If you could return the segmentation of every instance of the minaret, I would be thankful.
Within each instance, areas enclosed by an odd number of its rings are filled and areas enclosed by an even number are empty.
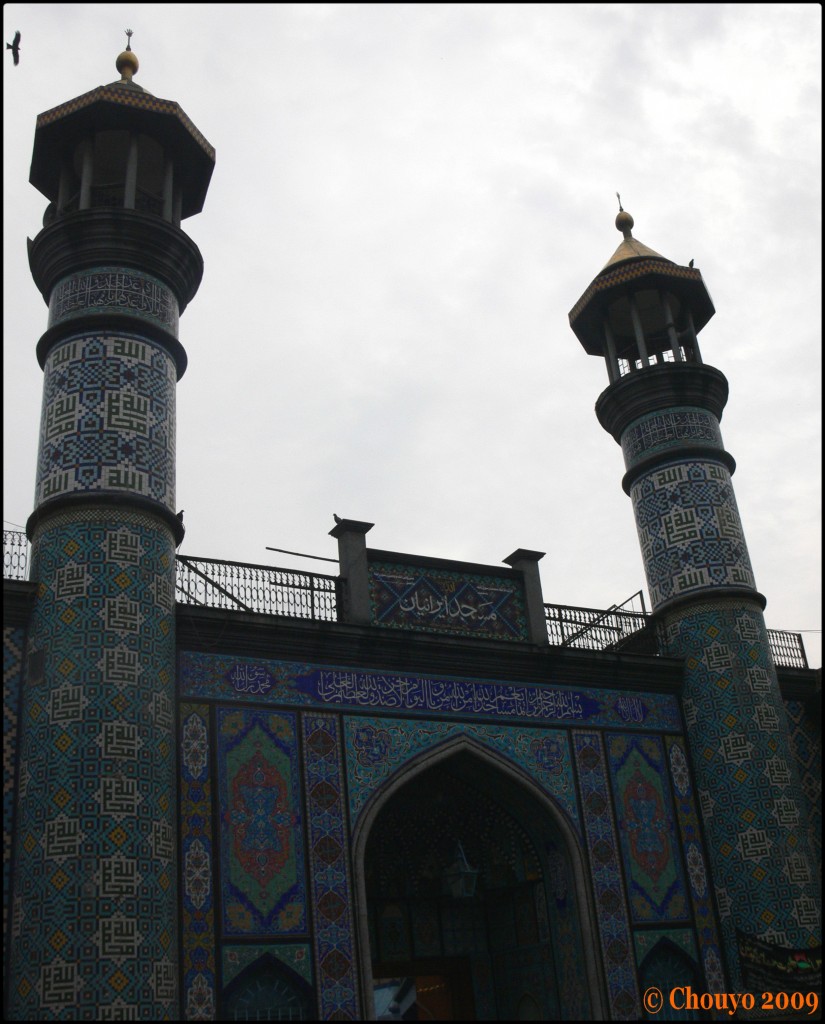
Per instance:
[[[767,942],[780,962],[790,949],[808,948],[820,943],[820,885],[815,876],[802,814],[803,798],[790,750],[787,722],[763,617],[765,600],[756,588],[731,481],[735,461],[724,449],[719,424],[728,395],[728,383],[720,371],[702,362],[697,335],[716,312],[698,269],[669,261],[632,237],[633,219],[621,207],[615,223],[624,236],[619,247],[570,312],[571,327],[588,353],[605,357],[610,384],[595,404],[599,421],[622,447],[626,469],[622,485],[632,500],[653,611],[670,655],[684,660],[683,700],[696,787],[699,794],[733,991],[747,990],[748,973],[740,951],[750,938]]]
[[[201,211],[214,164],[214,151],[176,103],[154,97],[133,81],[139,63],[129,44],[115,62],[121,78],[49,110],[37,118],[30,182],[49,200],[42,231],[28,244],[31,273],[49,308],[48,328],[36,345],[44,383],[34,511],[27,524],[37,596],[30,621],[21,726],[21,752],[9,1004],[12,1019],[178,1019],[173,704],[175,672],[175,549],[183,537],[175,506],[175,388],[187,364],[178,336],[178,317],[198,290],[204,266],[199,249],[180,228],[180,220]]]

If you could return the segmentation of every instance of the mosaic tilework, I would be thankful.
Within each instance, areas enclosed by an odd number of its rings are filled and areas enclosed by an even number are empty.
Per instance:
[[[664,694],[629,694],[620,690],[592,690],[548,685],[540,686],[429,676],[413,676],[397,673],[315,666],[307,663],[270,661],[183,651],[180,661],[180,689],[184,696],[201,699],[230,699],[308,707],[319,706],[407,713],[428,718],[435,714],[448,718],[472,718],[550,722],[663,731],[682,731],[681,717],[676,697]]]
[[[51,498],[79,492],[111,492],[137,494],[156,500],[175,513],[175,398],[176,370],[174,360],[160,347],[136,335],[103,333],[77,335],[56,346],[46,359],[35,502],[36,506]]]
[[[392,628],[470,636],[502,640],[525,640],[529,639],[523,578],[464,573],[443,569],[376,561],[369,561],[369,582],[372,619],[375,624]]]
[[[574,886],[570,865],[565,852],[561,846],[548,838],[545,848],[545,865],[546,891],[551,909],[548,923],[555,960],[556,986],[560,996],[560,1004],[568,1020],[586,1020],[592,1017],[586,976],[584,968],[585,958],[575,903]]]
[[[172,291],[163,283],[149,274],[122,267],[103,266],[77,272],[62,279],[52,289],[49,304],[49,327],[76,317],[88,315],[127,314],[160,326],[177,337],[179,321],[178,303]]]
[[[303,853],[303,830],[297,750],[297,725],[295,715],[253,709],[217,708],[216,727],[220,832],[222,903],[222,932],[227,935],[287,935],[307,932],[307,902]]]
[[[643,475],[630,489],[652,606],[655,611],[665,601],[712,587],[731,586],[756,588],[728,469],[714,462],[684,461]]]
[[[182,980],[181,1006],[185,1020],[214,1020],[217,1012],[215,949],[215,900],[214,837],[212,815],[212,769],[209,736],[209,710],[201,706],[183,704],[179,709],[181,915],[182,947]]]
[[[631,934],[627,913],[620,865],[619,844],[612,813],[607,771],[600,733],[574,730],[573,739],[591,871],[594,899],[598,920],[604,969],[612,1020],[639,1019],[642,1015],[633,957]]]
[[[683,928],[681,929],[650,929],[634,931],[634,942],[637,966],[641,966],[644,959],[655,947],[662,938],[666,939],[685,952],[694,962],[698,963],[694,937],[692,929]]]
[[[700,445],[724,450],[719,423],[715,416],[703,409],[695,407],[674,407],[646,415],[631,423],[622,434],[621,444],[627,470],[641,460],[662,451]]]
[[[312,985],[312,958],[309,946],[301,943],[273,944],[225,945],[222,949],[222,970],[224,987],[229,985],[239,973],[263,956],[268,955],[286,966],[308,984]]]
[[[685,659],[684,704],[697,792],[705,827],[723,933],[734,989],[740,986],[735,930],[795,949],[818,944],[821,924],[819,883],[814,875],[806,830],[800,816],[800,785],[790,747],[784,712],[761,609],[738,602],[708,602],[665,618],[669,652]]]
[[[667,771],[661,737],[607,735],[606,742],[616,813],[633,924],[686,920],[689,915],[687,888],[678,852],[676,825],[667,784]]]
[[[13,833],[14,805],[16,786],[16,764],[18,737],[18,723],[22,678],[24,631],[21,627],[4,627],[3,632],[3,789],[3,935],[5,964],[5,945],[8,908],[10,904],[10,874]]]
[[[33,540],[32,577],[40,582],[28,637],[29,663],[21,713],[21,751],[10,995],[11,1014],[18,1019],[59,1019],[72,1007],[77,1019],[178,1019],[173,735],[174,629],[174,542],[171,532],[153,517],[90,507],[72,515],[59,515],[41,523]]]
[[[821,723],[812,712],[806,710],[802,701],[788,700],[784,702],[788,721],[791,753],[796,763],[804,796],[806,800],[805,816],[816,872],[821,878],[822,840],[822,770],[821,747]]]
[[[320,1020],[360,1019],[358,974],[354,945],[354,927],[348,857],[348,837],[345,812],[344,776],[340,732],[337,717],[323,714],[303,714],[302,718],[304,741],[304,772],[308,811],[307,832],[312,884],[312,901],[318,984],[318,1010]]]
[[[568,739],[565,731],[520,729],[482,725],[385,719],[348,718],[344,722],[351,821],[355,822],[372,793],[394,772],[410,758],[455,736],[469,736],[523,768],[529,776],[535,779],[565,812],[576,828],[580,829],[574,789]]]
[[[722,963],[720,941],[713,906],[710,880],[706,866],[706,860],[684,740],[680,737],[666,737],[665,743],[684,859],[687,867],[694,919],[701,953],[701,962],[704,973],[705,990],[711,992],[727,991]]]

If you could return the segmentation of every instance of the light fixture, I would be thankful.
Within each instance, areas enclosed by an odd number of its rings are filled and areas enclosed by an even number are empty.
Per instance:
[[[469,864],[460,841],[456,845],[456,852],[454,860],[446,869],[444,873],[444,880],[447,892],[455,898],[472,898],[475,894],[479,870]]]

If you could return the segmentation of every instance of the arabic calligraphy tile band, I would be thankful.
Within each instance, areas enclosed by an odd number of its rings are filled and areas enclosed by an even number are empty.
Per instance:
[[[84,315],[127,314],[158,325],[177,337],[179,321],[179,306],[173,292],[163,283],[145,272],[114,266],[102,266],[76,272],[60,280],[52,289],[49,305],[49,327]]]
[[[671,599],[709,588],[728,586],[755,588],[755,583],[728,468],[717,462],[682,461],[643,475],[630,489],[652,605],[654,609]]]
[[[156,500],[175,513],[175,362],[163,348],[133,333],[81,333],[56,345],[46,360],[35,502],[36,506],[51,498],[81,492],[136,494]]]

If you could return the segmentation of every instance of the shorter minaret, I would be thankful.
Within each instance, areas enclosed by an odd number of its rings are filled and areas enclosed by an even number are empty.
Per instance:
[[[756,586],[731,481],[736,462],[724,449],[719,423],[728,397],[728,384],[721,371],[702,363],[697,334],[716,312],[699,270],[671,262],[632,236],[633,219],[621,206],[615,223],[624,240],[569,313],[571,327],[588,353],[604,357],[610,384],[595,404],[599,421],[622,447],[626,470],[622,485],[632,501],[654,616],[659,621],[669,655],[684,660],[684,708],[697,790],[700,797],[732,988],[745,992],[749,979],[742,951],[753,938],[762,942],[777,962],[787,961],[790,950],[817,946],[821,941],[821,903],[802,812],[804,799],[790,751],[788,727],[763,616],[765,601]]]

